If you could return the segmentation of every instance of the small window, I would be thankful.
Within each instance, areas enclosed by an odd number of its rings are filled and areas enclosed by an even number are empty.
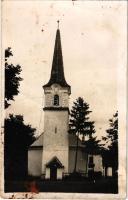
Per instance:
[[[57,133],[57,127],[55,127],[55,133]]]
[[[56,95],[54,97],[54,105],[57,106],[59,105],[59,97],[60,96]]]

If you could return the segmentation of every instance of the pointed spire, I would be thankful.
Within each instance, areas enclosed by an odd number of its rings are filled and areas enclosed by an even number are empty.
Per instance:
[[[61,45],[60,31],[59,28],[59,21],[57,21],[58,23],[58,28],[56,34],[55,44],[53,58],[52,66],[51,75],[49,82],[45,85],[43,86],[46,87],[50,86],[55,83],[56,83],[64,87],[69,87],[70,89],[70,87],[67,83],[65,79],[64,73],[63,62],[62,50]]]

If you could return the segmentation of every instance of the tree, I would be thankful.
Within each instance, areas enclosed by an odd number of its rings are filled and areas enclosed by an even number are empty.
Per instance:
[[[36,130],[36,129],[31,127],[30,125],[26,125],[24,124],[24,120],[22,115],[15,115],[9,114],[9,118],[5,119],[5,124],[4,145],[4,162],[5,168],[4,166],[5,172],[5,180],[12,179],[10,180],[18,179],[22,179],[26,177],[27,176],[28,154],[28,150],[29,146],[33,143],[35,139],[34,134]],[[9,64],[7,59],[11,56],[13,56],[12,51],[10,47],[8,47],[5,51],[5,108],[8,108],[10,105],[10,100],[14,100],[14,95],[18,95],[19,91],[20,81],[23,80],[20,76],[20,72],[22,71],[20,65],[18,65],[14,66],[13,64]]]
[[[14,66],[13,64],[9,64],[8,62],[8,58],[11,56],[13,56],[12,52],[10,47],[8,47],[5,51],[5,108],[8,108],[10,105],[10,100],[14,100],[14,96],[18,94],[19,92],[19,87],[20,83],[19,82],[24,79],[19,76],[21,71],[22,71],[20,65],[18,65]]]
[[[97,137],[93,137],[91,135],[88,140],[84,141],[83,143],[85,146],[85,152],[89,154],[94,155],[98,153],[100,153],[101,150],[99,142],[101,141],[96,139],[98,138]]]
[[[108,166],[112,166],[113,174],[114,177],[117,173],[118,167],[118,112],[116,112],[113,116],[113,118],[109,120],[109,127],[110,125],[109,129],[106,130],[107,135],[105,136],[107,137],[102,137],[103,141],[105,141],[104,145],[103,143],[104,148],[104,152],[103,156],[104,160],[104,165]]]
[[[24,122],[23,116],[19,115],[15,115],[10,114],[9,117],[10,118],[5,119],[5,124],[4,147],[4,155],[5,175],[5,180],[11,179],[12,180],[17,179],[21,179],[26,177],[27,173],[27,164],[28,160],[27,155],[28,147],[34,142],[35,138],[34,134],[36,130],[37,129],[33,128],[29,125],[25,125]]]
[[[70,117],[71,115],[70,121],[69,128],[70,126],[69,133],[76,135],[74,136],[77,136],[76,146],[75,163],[74,168],[74,172],[76,172],[77,160],[78,146],[79,136],[81,135],[84,141],[84,137],[88,135],[89,136],[91,136],[94,132],[95,134],[94,123],[94,122],[89,121],[89,117],[88,116],[91,111],[89,109],[89,104],[88,104],[85,102],[84,102],[83,98],[79,97],[74,103],[74,105],[72,107]]]

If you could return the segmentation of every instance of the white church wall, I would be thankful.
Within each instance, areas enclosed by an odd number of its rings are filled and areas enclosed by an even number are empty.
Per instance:
[[[28,174],[31,175],[36,176],[40,176],[42,172],[41,168],[42,170],[42,149],[30,149],[28,152]]]
[[[63,169],[62,168],[58,168],[57,171],[57,179],[62,179],[62,175]]]
[[[112,176],[112,167],[108,167],[107,170],[107,176]]]
[[[66,149],[60,150],[62,149],[54,149],[54,151],[52,150],[45,150],[44,148],[43,154],[43,158],[42,169],[42,173],[45,173],[45,167],[46,163],[48,163],[55,155],[64,166],[64,173],[67,173],[68,171],[68,150]]]
[[[51,148],[58,146],[68,146],[68,120],[68,112],[66,111],[45,111],[44,124],[44,137],[43,146],[46,147],[53,149]]]
[[[45,106],[47,107],[51,107],[51,103],[52,95],[51,93],[46,93],[45,98]]]
[[[56,156],[64,166],[65,168],[64,167],[65,172],[68,172],[68,145],[69,147],[68,140],[68,112],[66,111],[45,111],[44,122],[44,127],[43,144],[43,148],[42,167],[42,173],[44,173],[45,169],[45,164],[51,160],[54,156]]]
[[[46,168],[46,173],[45,177],[46,179],[50,179],[50,168]]]
[[[65,93],[61,94],[62,98],[61,96],[62,102],[62,107],[68,107],[69,106],[68,103],[68,99],[69,97],[67,93]]]
[[[101,155],[94,155],[93,157],[95,166],[94,167],[94,171],[96,172],[100,171],[103,172],[102,159]]]
[[[76,166],[77,171],[84,173],[88,172],[87,171],[87,156],[83,151],[82,152],[80,148],[78,151],[77,164],[77,168]],[[76,151],[74,150],[77,148],[70,148],[69,153],[69,173],[72,173],[74,169],[75,159],[75,155]]]

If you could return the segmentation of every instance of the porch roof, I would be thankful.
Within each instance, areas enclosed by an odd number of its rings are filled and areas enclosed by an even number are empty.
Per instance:
[[[64,167],[57,157],[56,156],[52,158],[46,165],[46,167],[51,168],[51,167],[64,168]]]

